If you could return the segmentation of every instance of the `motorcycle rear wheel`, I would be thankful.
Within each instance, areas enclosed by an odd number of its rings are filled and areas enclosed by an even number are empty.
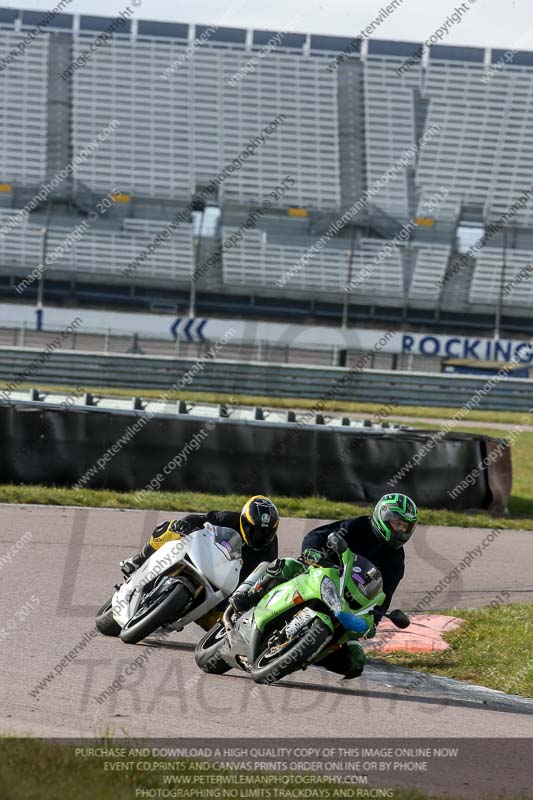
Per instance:
[[[315,618],[309,625],[302,629],[298,636],[294,638],[294,642],[281,650],[278,655],[271,654],[272,648],[268,647],[258,656],[251,671],[251,677],[256,683],[271,684],[296,671],[307,665],[314,655],[323,649],[332,636],[331,631],[320,618]]]
[[[225,630],[223,624],[218,623],[211,628],[198,644],[195,651],[195,658],[197,666],[205,672],[209,674],[223,675],[232,668],[225,661],[220,654],[220,650],[225,641]]]

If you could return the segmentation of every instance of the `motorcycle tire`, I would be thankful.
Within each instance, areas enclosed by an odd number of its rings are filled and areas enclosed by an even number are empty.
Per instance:
[[[270,655],[271,647],[264,650],[255,661],[251,673],[251,677],[256,683],[267,684],[275,683],[284,677],[306,666],[314,656],[320,652],[331,638],[332,634],[330,629],[317,617],[308,626],[304,627],[294,639],[293,643],[276,655]]]
[[[121,629],[120,625],[114,620],[112,609],[112,601],[110,598],[97,612],[95,622],[97,630],[105,636],[117,637],[120,635]]]
[[[220,653],[221,648],[225,641],[226,636],[224,626],[220,623],[217,624],[211,628],[198,644],[195,650],[195,658],[197,666],[205,672],[209,674],[223,675],[232,668],[225,661]]]
[[[121,640],[128,644],[135,644],[148,636],[165,624],[178,620],[189,606],[192,596],[188,588],[183,583],[178,583],[170,593],[166,595],[162,601],[150,609],[139,618],[139,611],[130,619],[122,629],[120,633]]]

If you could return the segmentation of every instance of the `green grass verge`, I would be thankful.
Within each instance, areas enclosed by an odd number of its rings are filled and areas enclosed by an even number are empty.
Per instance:
[[[204,511],[221,509],[240,510],[248,497],[244,495],[219,495],[189,492],[151,492],[144,495],[140,502],[134,492],[120,492],[105,490],[61,488],[38,485],[19,485],[5,484],[0,486],[0,502],[18,504],[38,504],[64,506],[68,505],[89,507],[175,511]],[[356,515],[370,513],[372,506],[333,501],[318,497],[298,498],[273,496],[282,516],[316,519],[343,519]],[[474,527],[496,529],[511,529],[533,530],[533,518],[521,517],[496,517],[481,513],[472,514],[443,510],[421,509],[420,524],[465,527]]]
[[[227,403],[231,405],[262,406],[285,409],[301,409],[306,410],[316,408],[318,399],[276,397],[257,395],[241,395],[207,392],[195,392],[188,389],[173,393],[172,399],[181,399],[199,403]],[[412,416],[426,418],[453,419],[459,408],[433,406],[429,407],[401,405],[396,407],[386,418],[390,420],[400,420],[404,416]],[[149,399],[161,398],[163,391],[137,388],[108,388],[84,386],[85,390],[97,395],[116,397],[128,397],[137,396]],[[352,402],[341,400],[325,402],[324,410],[359,413],[372,415],[383,410],[387,403],[372,403]],[[519,424],[523,417],[523,412],[502,411],[487,411],[473,410],[467,415],[466,420],[498,423]],[[44,392],[52,392],[69,394],[74,386],[36,383],[21,384],[17,391],[33,388],[37,388]],[[6,387],[0,381],[0,389]],[[533,413],[530,421],[533,425]]]
[[[182,759],[183,770],[170,772],[138,771],[136,764],[163,760],[130,756],[109,759],[76,756],[74,746],[55,744],[36,739],[0,738],[0,795],[3,800],[57,800],[62,797],[71,800],[133,800],[136,796],[143,797],[142,790],[153,792],[152,796],[180,796],[179,784],[173,786],[164,783],[164,776],[179,776],[182,781],[181,796],[209,797],[207,791],[221,785],[200,782],[201,777],[229,775],[229,770],[194,769],[198,762]],[[264,797],[273,796],[272,784],[262,780],[263,773],[245,772],[250,776],[256,776],[259,781],[252,784],[224,784],[225,788],[238,790],[237,796],[254,797],[253,791],[262,788]],[[340,785],[319,780],[311,785],[326,800],[338,799]],[[429,796],[419,790],[399,789],[391,791],[390,800],[428,800]],[[127,747],[143,747],[142,743],[117,740],[91,743],[85,746]],[[284,791],[283,797],[300,796],[302,784],[281,782],[275,786]],[[106,760],[117,766],[133,761],[133,766],[128,769],[103,770]],[[448,795],[445,800],[462,800],[459,795]],[[184,793],[196,790],[196,795]],[[176,791],[176,795],[164,794],[169,792]],[[440,800],[433,793],[432,800]],[[184,778],[189,778],[191,782],[185,783]],[[244,774],[236,771],[232,775]],[[500,794],[499,800],[505,800]]]
[[[446,613],[464,619],[465,623],[456,630],[443,635],[450,646],[447,651],[423,654],[399,653],[380,655],[380,659],[414,669],[478,684],[504,692],[533,697],[533,604],[503,604],[496,607],[489,606],[471,610],[453,609]]]

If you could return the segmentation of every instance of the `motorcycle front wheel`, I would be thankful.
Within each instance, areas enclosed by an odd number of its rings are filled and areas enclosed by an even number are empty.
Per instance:
[[[283,644],[267,647],[257,658],[251,671],[251,677],[256,683],[269,684],[275,683],[284,677],[306,666],[314,656],[320,652],[331,638],[332,634],[330,629],[317,617],[310,624],[299,631],[298,635]]]
[[[226,632],[223,624],[218,623],[211,628],[198,644],[195,651],[195,658],[197,666],[205,672],[211,674],[217,674],[219,675],[227,673],[231,668],[221,656],[220,651],[226,639]]]
[[[165,624],[174,622],[180,618],[188,607],[192,598],[191,592],[183,583],[177,583],[172,590],[162,597],[157,595],[140,606],[134,615],[121,630],[120,637],[126,644],[135,644],[148,636]]]
[[[104,635],[108,636],[117,637],[120,635],[121,629],[120,625],[114,620],[112,609],[112,601],[110,598],[97,612],[95,622],[97,630]]]

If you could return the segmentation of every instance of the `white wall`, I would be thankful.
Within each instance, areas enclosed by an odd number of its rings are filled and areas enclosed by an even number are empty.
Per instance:
[[[503,340],[496,342],[490,339],[443,335],[422,334],[401,331],[392,333],[384,329],[363,329],[351,328],[345,331],[335,327],[295,325],[280,323],[209,318],[202,331],[207,340],[214,342],[232,327],[237,332],[231,343],[264,341],[273,344],[314,347],[347,347],[370,352],[374,350],[392,353],[409,353],[434,357],[508,361],[517,353],[519,361],[530,364],[533,360],[531,342],[515,340]],[[91,309],[67,309],[50,307],[44,309],[44,330],[57,331],[62,330],[78,315],[83,320],[76,330],[80,333],[103,333],[109,328],[112,334],[138,334],[142,337],[172,340],[171,327],[177,318],[169,315],[127,312],[103,311]],[[34,329],[36,322],[35,306],[22,304],[0,304],[0,327],[19,327],[25,324],[30,329]],[[187,319],[183,317],[180,327],[180,332]],[[182,332],[180,338],[185,339]]]

